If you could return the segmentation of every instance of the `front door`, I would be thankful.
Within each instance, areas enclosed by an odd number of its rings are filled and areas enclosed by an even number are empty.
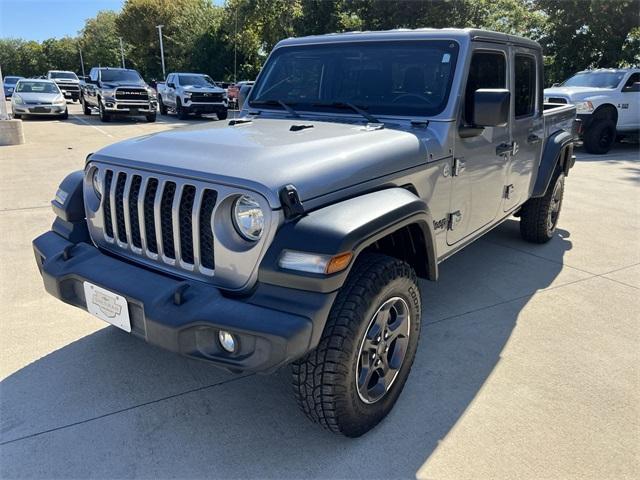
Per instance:
[[[513,88],[513,95],[511,109],[511,136],[513,148],[508,155],[508,162],[506,182],[504,189],[504,212],[510,211],[528,198],[532,180],[534,168],[537,168],[543,141],[544,131],[544,125],[540,93],[541,91],[540,58],[534,50],[512,46],[511,76]]]
[[[509,125],[484,128],[481,134],[467,138],[460,136],[456,139],[451,200],[451,213],[447,238],[447,244],[452,245],[493,222],[501,211],[508,159],[498,146],[510,144]],[[508,73],[508,46],[474,43],[474,50],[471,58],[459,124],[471,126],[474,94],[477,89],[488,88],[510,88],[510,81]]]
[[[637,131],[640,127],[640,88],[637,86],[640,81],[640,73],[636,72],[631,74],[624,83],[618,96],[619,100],[616,105],[619,113],[618,124],[618,129],[622,131]]]

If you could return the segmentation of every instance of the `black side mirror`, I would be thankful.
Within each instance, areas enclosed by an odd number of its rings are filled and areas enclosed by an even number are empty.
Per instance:
[[[477,89],[474,94],[473,121],[474,126],[481,127],[491,127],[504,126],[508,123],[510,102],[510,91],[506,89]]]
[[[175,88],[175,84],[173,82],[169,82],[168,84],[167,82],[167,86],[170,88]]]
[[[240,89],[238,93],[238,109],[242,109],[245,101],[249,95],[252,88],[252,85],[248,85],[244,84]]]

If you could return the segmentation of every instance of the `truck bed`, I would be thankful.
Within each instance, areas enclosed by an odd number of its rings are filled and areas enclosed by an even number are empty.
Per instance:
[[[572,133],[574,129],[574,123],[576,116],[576,110],[575,106],[570,104],[548,103],[544,103],[543,106],[544,128],[545,126],[544,138],[549,138],[551,135],[559,130],[565,130]]]

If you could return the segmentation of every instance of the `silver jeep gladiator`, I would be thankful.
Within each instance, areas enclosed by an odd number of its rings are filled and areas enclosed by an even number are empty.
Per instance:
[[[207,124],[158,133],[114,144],[88,156],[85,168],[64,178],[52,202],[56,217],[51,230],[33,241],[36,260],[49,293],[157,346],[237,372],[271,372],[290,363],[297,402],[310,419],[337,433],[358,437],[375,426],[390,411],[403,389],[416,353],[421,326],[421,279],[437,280],[440,263],[510,217],[519,216],[523,240],[542,244],[554,236],[562,203],[565,178],[573,164],[575,106],[543,104],[543,60],[540,45],[527,39],[481,30],[425,29],[318,36],[283,40],[274,48],[236,119],[220,124]]]

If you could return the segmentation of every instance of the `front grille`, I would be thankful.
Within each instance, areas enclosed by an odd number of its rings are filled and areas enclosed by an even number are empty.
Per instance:
[[[79,91],[79,86],[75,84],[62,84],[58,83],[58,86],[61,90],[66,91]]]
[[[129,250],[135,254],[148,257],[189,270],[196,270],[211,276],[215,267],[214,258],[214,240],[211,222],[217,199],[217,191],[188,183],[165,180],[152,176],[107,168],[103,176],[104,194],[102,198],[102,207],[105,238],[111,243],[122,249]]]
[[[567,99],[559,97],[549,97],[548,99],[548,103],[553,103],[564,104],[568,104]]]
[[[196,92],[191,94],[191,102],[223,102],[223,93],[212,93]]]
[[[118,88],[116,91],[115,98],[118,100],[125,100],[144,101],[148,100],[148,94],[146,90],[141,88]]]

